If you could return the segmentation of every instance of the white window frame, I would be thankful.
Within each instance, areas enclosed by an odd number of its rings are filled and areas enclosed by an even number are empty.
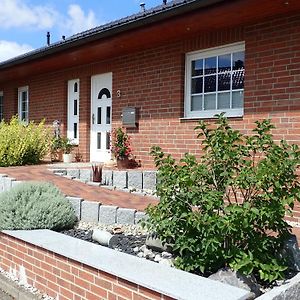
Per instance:
[[[67,137],[71,140],[72,144],[77,145],[79,144],[79,121],[80,93],[80,80],[78,79],[73,79],[68,81],[68,97],[67,102],[68,100],[67,111]],[[74,100],[77,100],[77,113],[75,116],[74,113]],[[75,139],[74,134],[75,134],[74,130],[74,126],[75,122],[77,125],[77,136]],[[77,92],[74,92],[74,86],[76,82],[77,84]]]
[[[29,121],[29,88],[28,86],[24,86],[19,88],[18,89],[18,112],[19,120],[23,122],[28,123]],[[27,93],[26,104],[27,109],[28,110],[22,111],[22,93],[25,92]],[[22,119],[22,115],[25,111],[25,119]]]
[[[238,43],[230,44],[219,47],[211,48],[203,50],[186,53],[185,76],[185,88],[184,111],[184,119],[191,119],[210,118],[214,118],[216,114],[224,112],[226,117],[239,117],[243,116],[244,112],[244,108],[230,109],[221,109],[209,110],[195,111],[191,111],[191,77],[192,72],[191,67],[193,60],[202,59],[215,56],[229,54],[235,52],[245,51],[245,42],[240,42]]]
[[[0,122],[4,119],[4,115],[3,111],[4,105],[3,101],[4,99],[4,95],[3,91],[0,91],[0,95],[1,99],[0,104]]]

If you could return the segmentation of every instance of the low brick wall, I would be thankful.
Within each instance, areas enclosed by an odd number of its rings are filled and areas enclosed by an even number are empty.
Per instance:
[[[30,231],[23,230],[19,231],[6,231],[0,232],[0,267],[7,271],[12,271],[22,269],[29,284],[57,299],[62,300],[154,300],[180,299],[185,300],[245,300],[249,298],[250,292],[235,287],[182,271],[110,249],[48,230],[38,230]]]
[[[0,256],[1,260],[0,265],[4,270],[8,271],[15,268],[17,271],[19,266],[25,266],[27,277],[29,284],[34,286],[41,291],[46,293],[54,298],[58,296],[60,300],[68,300],[72,299],[81,300],[85,299],[98,300],[108,299],[109,300],[121,300],[128,299],[139,300],[160,299],[162,300],[173,299],[138,285],[88,266],[73,260],[35,246],[2,233],[0,233]]]

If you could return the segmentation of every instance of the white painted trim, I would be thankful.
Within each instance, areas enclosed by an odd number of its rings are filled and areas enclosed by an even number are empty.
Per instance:
[[[18,114],[19,120],[24,122],[27,123],[29,122],[29,86],[18,87]],[[20,97],[22,92],[27,92],[27,100],[26,98],[27,106],[27,119],[23,120],[21,118],[22,112],[21,101],[21,97]]]
[[[0,123],[2,121],[4,117],[3,112],[4,114],[4,102],[3,104],[4,95],[3,91],[0,91],[0,96],[2,99],[2,103],[0,103],[0,106],[2,106],[2,117],[0,114]]]
[[[194,51],[186,53],[186,56],[188,56],[192,57],[192,61],[194,59],[198,59],[205,58],[209,56],[213,56],[226,54],[234,52],[243,51],[245,51],[245,42],[243,41],[241,42],[240,42],[229,44],[224,45],[217,47],[208,48],[201,50]]]
[[[230,117],[228,118],[235,117],[242,117],[244,114],[244,109],[242,108],[238,108],[240,109],[222,110],[216,110],[200,111],[190,112],[188,116],[180,119],[187,119],[185,120],[192,119],[213,118],[216,118],[217,113],[218,114],[225,113],[225,117]]]
[[[67,136],[71,141],[73,144],[78,145],[79,143],[79,126],[80,116],[79,118],[80,112],[80,80],[78,79],[73,79],[68,81],[67,85],[68,85],[67,106]],[[72,112],[73,112],[74,105],[73,101],[75,100],[74,94],[75,94],[74,90],[74,86],[76,82],[78,86],[77,97],[77,113],[76,117]],[[77,138],[74,138],[74,123],[77,123]]]
[[[176,269],[130,255],[62,234],[48,230],[21,230],[19,231],[3,231],[3,233],[55,253],[108,273],[149,289],[176,299],[187,300],[191,300],[195,299],[200,300],[245,300],[249,298],[250,292],[245,290]]]
[[[220,112],[225,112],[227,117],[239,117],[243,116],[244,112],[244,108],[236,109],[221,110],[201,111],[193,111],[195,112],[190,111],[191,101],[191,62],[196,59],[201,59],[206,58],[211,56],[215,56],[227,54],[234,52],[245,51],[245,41],[236,43],[224,45],[219,47],[215,47],[192,52],[186,53],[185,60],[185,81],[184,104],[184,119],[195,118],[213,118],[217,114],[222,113]]]

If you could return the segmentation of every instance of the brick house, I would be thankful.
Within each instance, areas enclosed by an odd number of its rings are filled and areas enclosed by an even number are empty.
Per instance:
[[[0,117],[7,119],[18,112],[20,119],[37,121],[45,117],[49,125],[56,119],[61,121],[63,132],[77,143],[85,161],[104,161],[110,158],[109,144],[111,128],[122,125],[122,116],[136,112],[136,119],[127,129],[133,143],[134,153],[143,166],[152,166],[152,159],[149,155],[150,146],[157,144],[179,159],[185,152],[198,153],[198,143],[193,129],[199,119],[211,119],[216,113],[224,111],[235,127],[247,133],[251,131],[255,120],[270,117],[277,128],[273,133],[277,139],[284,138],[292,142],[300,142],[300,0],[178,0],[163,1],[162,5],[114,22],[89,30],[7,61],[0,63]]]

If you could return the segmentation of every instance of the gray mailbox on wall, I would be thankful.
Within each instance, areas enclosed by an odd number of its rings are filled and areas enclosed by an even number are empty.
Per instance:
[[[136,110],[136,108],[134,107],[124,107],[122,111],[122,124],[123,126],[128,128],[133,127],[137,127]]]

